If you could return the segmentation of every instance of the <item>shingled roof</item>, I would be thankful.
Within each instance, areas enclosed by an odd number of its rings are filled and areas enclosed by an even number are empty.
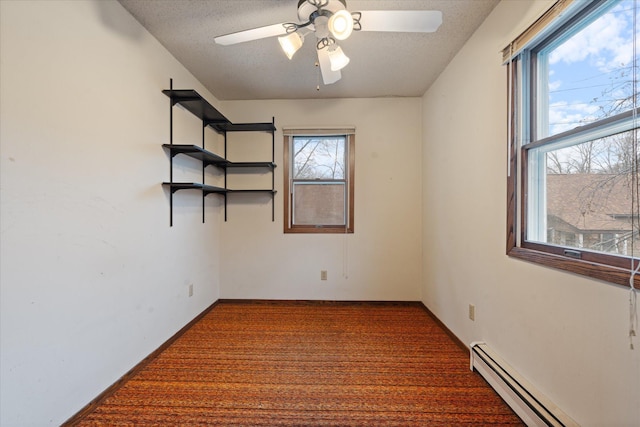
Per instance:
[[[557,229],[579,233],[593,233],[622,232],[631,230],[631,214],[632,210],[631,183],[631,175],[593,174],[547,174],[547,203],[548,225]]]

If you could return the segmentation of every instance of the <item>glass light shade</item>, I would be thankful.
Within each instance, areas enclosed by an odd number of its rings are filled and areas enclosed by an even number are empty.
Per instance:
[[[348,38],[351,34],[353,30],[353,18],[350,13],[346,10],[340,10],[332,15],[329,19],[328,24],[328,28],[331,33],[335,39],[340,40],[344,40]]]
[[[350,59],[345,55],[341,48],[342,47],[337,46],[334,50],[328,52],[330,62],[332,71],[338,71],[345,67],[349,63]]]
[[[341,79],[341,72],[331,70],[331,64],[328,47],[323,49],[317,50],[318,60],[319,66],[322,74],[322,78],[325,85],[333,84],[334,83]]]
[[[299,50],[303,43],[303,39],[301,35],[297,32],[292,33],[278,38],[280,44],[282,49],[290,61],[295,53]]]

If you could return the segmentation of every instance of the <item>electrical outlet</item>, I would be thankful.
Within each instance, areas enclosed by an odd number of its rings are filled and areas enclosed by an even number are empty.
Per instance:
[[[471,304],[469,304],[468,311],[468,316],[470,320],[474,321],[475,319],[475,305]]]
[[[192,297],[193,295],[193,284],[191,284],[189,285],[189,289],[188,293],[189,297]]]
[[[320,276],[321,280],[327,280],[327,271],[325,270],[321,270],[321,272]]]

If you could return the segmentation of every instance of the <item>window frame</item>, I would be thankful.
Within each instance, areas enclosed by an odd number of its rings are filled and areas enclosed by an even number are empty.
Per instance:
[[[354,192],[355,184],[355,133],[342,130],[313,130],[306,129],[284,133],[283,155],[284,199],[284,233],[340,234],[354,234],[354,205],[355,197]],[[316,137],[319,136],[345,136],[345,153],[346,159],[345,164],[347,168],[345,175],[345,188],[347,192],[345,211],[346,225],[293,225],[293,180],[292,176],[293,170],[292,144],[295,137]],[[319,180],[325,183],[326,180]],[[310,180],[300,180],[308,182]]]
[[[601,129],[613,122],[622,121],[633,114],[634,109],[600,121],[536,140],[536,133],[539,129],[537,98],[539,94],[536,82],[544,84],[536,74],[538,69],[535,53],[545,47],[548,43],[602,7],[604,2],[594,1],[574,13],[572,17],[559,24],[556,22],[542,41],[535,42],[532,48],[521,49],[516,55],[512,53],[507,68],[508,147],[507,206],[506,254],[511,257],[584,276],[625,286],[629,285],[631,264],[637,257],[603,253],[589,250],[527,240],[527,231],[530,223],[528,202],[530,198],[529,177],[531,176],[530,163],[531,150],[545,146],[550,146],[570,137],[585,135],[595,129]],[[640,285],[640,277],[634,276],[634,285]],[[537,22],[532,25],[540,30],[541,24]],[[548,11],[541,19],[549,15]],[[638,114],[638,107],[634,113]]]

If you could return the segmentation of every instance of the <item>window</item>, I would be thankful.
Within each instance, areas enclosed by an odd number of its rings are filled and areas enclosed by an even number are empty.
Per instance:
[[[339,130],[329,131],[307,130],[302,131],[285,129],[284,158],[285,217],[284,233],[354,233],[354,135],[352,130]]]
[[[508,236],[507,248],[509,255],[617,283],[627,285],[633,257],[640,257],[638,173],[638,59],[635,45],[638,32],[636,21],[640,18],[638,0],[559,2],[505,51],[509,61],[510,141]]]

